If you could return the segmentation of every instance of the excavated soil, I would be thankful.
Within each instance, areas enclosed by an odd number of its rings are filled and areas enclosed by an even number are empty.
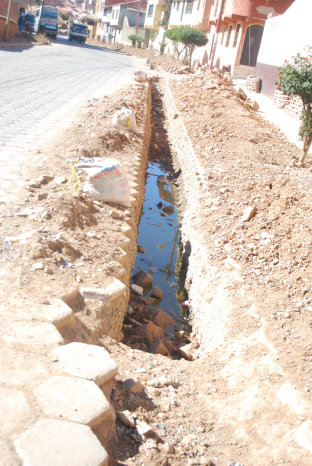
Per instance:
[[[234,89],[216,74],[202,73],[194,76],[172,77],[170,84],[178,109],[177,119],[182,116],[209,186],[209,199],[195,199],[200,204],[194,222],[200,230],[211,266],[222,272],[226,261],[236,261],[242,281],[231,283],[229,292],[237,308],[228,316],[228,337],[216,351],[207,352],[203,338],[209,338],[209,329],[196,329],[191,350],[194,361],[177,360],[136,350],[103,335],[101,339],[120,367],[112,395],[112,401],[117,411],[127,410],[136,418],[150,425],[143,435],[117,420],[117,441],[111,447],[111,464],[144,465],[195,465],[262,464],[311,465],[311,458],[303,448],[299,453],[294,441],[277,434],[289,412],[281,410],[270,397],[274,386],[283,381],[290,383],[307,408],[298,410],[287,423],[293,430],[309,417],[311,393],[311,323],[312,299],[311,276],[311,194],[312,172],[310,161],[301,169],[292,163],[299,154],[296,147],[288,143],[284,135],[264,121],[235,95]],[[78,155],[86,157],[109,155],[129,166],[142,136],[110,128],[111,114],[126,104],[135,110],[141,126],[144,94],[130,88],[114,96],[90,102],[78,122],[66,131],[56,144],[33,155],[41,164],[34,168],[14,205],[1,205],[1,235],[3,247],[0,257],[4,288],[1,293],[1,302],[17,308],[21,299],[44,304],[63,290],[73,290],[80,286],[100,286],[105,279],[119,273],[116,258],[122,252],[116,245],[121,239],[121,221],[127,217],[127,209],[94,201],[72,190],[71,168]],[[246,348],[232,344],[238,335],[247,340],[261,327],[261,318],[268,323],[263,331],[274,350],[274,360],[282,371],[263,374],[259,354],[264,357],[271,351],[265,343]],[[247,384],[250,374],[243,373],[238,362],[258,376],[257,383],[266,402],[264,410],[267,423],[253,407],[248,413],[249,400],[259,396],[255,387]],[[76,313],[90,333],[98,327],[96,310],[91,308]],[[127,387],[123,382],[129,378],[139,379],[145,387],[145,392]],[[247,295],[252,295],[258,318],[246,312],[250,307]],[[242,218],[246,206],[256,209],[248,222]],[[41,175],[50,175],[54,179],[37,182]],[[203,298],[208,278],[203,274]],[[271,425],[272,413],[277,427]]]

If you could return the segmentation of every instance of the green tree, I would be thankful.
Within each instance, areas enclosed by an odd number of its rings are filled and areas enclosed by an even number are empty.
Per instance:
[[[208,40],[206,36],[202,31],[190,27],[186,27],[180,29],[179,37],[180,41],[184,44],[186,52],[186,60],[191,67],[192,55],[196,47],[203,46],[207,44]]]
[[[165,37],[172,41],[174,53],[175,58],[179,59],[181,54],[183,50],[180,45],[181,43],[179,39],[179,33],[181,29],[180,28],[177,28],[173,29],[168,29],[165,33]]]
[[[172,40],[175,53],[178,59],[181,53],[185,50],[185,59],[187,63],[191,66],[192,58],[193,53],[196,47],[203,46],[207,44],[208,40],[204,32],[194,28],[188,27],[181,27],[177,29],[170,29],[166,31],[165,35],[168,39]],[[183,44],[182,51],[179,47],[179,44]]]
[[[299,53],[289,61],[285,61],[282,67],[280,67],[278,79],[276,83],[278,88],[288,96],[298,96],[302,99],[303,108],[301,114],[301,126],[299,132],[300,137],[303,139],[303,152],[299,162],[303,163],[306,156],[307,155],[312,142],[312,47],[307,47],[302,55]]]

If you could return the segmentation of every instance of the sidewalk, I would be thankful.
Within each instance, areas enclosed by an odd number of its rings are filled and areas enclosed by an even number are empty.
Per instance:
[[[273,100],[267,97],[260,93],[255,93],[248,90],[245,85],[245,80],[237,78],[233,80],[233,84],[237,90],[240,86],[251,99],[257,101],[260,106],[258,113],[265,119],[271,123],[278,127],[283,131],[290,142],[294,144],[302,150],[303,145],[303,141],[299,137],[300,119],[294,116],[282,109],[277,107],[273,104]],[[309,152],[311,154],[312,147]]]

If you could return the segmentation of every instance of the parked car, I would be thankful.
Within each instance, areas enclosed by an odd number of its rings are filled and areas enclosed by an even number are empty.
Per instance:
[[[69,25],[68,39],[69,41],[76,40],[76,41],[80,41],[81,43],[85,43],[87,36],[88,29],[86,25],[78,23],[73,23]]]
[[[27,32],[31,33],[35,32],[35,15],[32,14],[27,12],[24,18],[24,28],[26,31]]]

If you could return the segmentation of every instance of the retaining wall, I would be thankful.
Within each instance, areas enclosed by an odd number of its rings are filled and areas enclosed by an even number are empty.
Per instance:
[[[0,407],[5,434],[1,429],[0,450],[0,464],[20,465],[20,461],[31,466],[52,465],[87,465],[101,466],[109,464],[107,450],[116,434],[115,413],[109,402],[114,377],[118,369],[115,362],[97,338],[102,333],[121,339],[123,322],[128,303],[130,275],[136,256],[137,228],[144,199],[145,175],[151,130],[150,120],[151,106],[151,96],[150,83],[140,84],[140,91],[145,92],[146,102],[142,143],[140,152],[134,156],[129,175],[131,182],[131,203],[123,229],[124,241],[119,246],[124,252],[118,260],[123,269],[119,276],[114,276],[100,289],[81,289],[74,293],[66,294],[66,289],[60,292],[60,299],[53,300],[50,304],[38,304],[27,302],[27,319],[10,323],[5,331],[10,337],[13,345],[3,348],[2,355],[5,361],[7,351],[14,363],[2,367],[2,377],[8,380],[7,388],[0,387]],[[103,327],[94,334],[86,329],[73,312],[75,302],[90,298],[90,296],[103,302],[102,309],[106,317]]]

